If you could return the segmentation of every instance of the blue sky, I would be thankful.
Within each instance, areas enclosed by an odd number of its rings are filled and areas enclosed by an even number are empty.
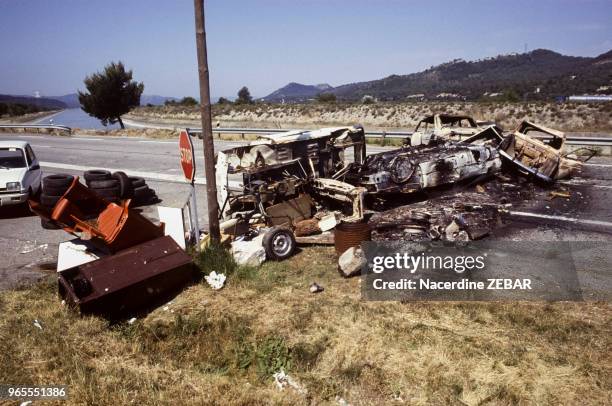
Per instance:
[[[330,0],[207,0],[206,16],[212,95],[217,96],[232,96],[245,84],[254,96],[263,96],[291,81],[312,84],[327,82],[334,86],[352,82],[381,78],[389,75],[410,73],[457,58],[474,59],[510,52],[522,52],[526,43],[528,49],[545,48],[571,55],[594,56],[612,49],[612,1],[522,0],[503,1],[491,0],[456,1]],[[0,93],[58,95],[74,92],[83,88],[82,79],[111,61],[121,60],[134,71],[135,79],[145,82],[145,93],[172,96],[198,95],[197,68],[192,0],[0,0]]]

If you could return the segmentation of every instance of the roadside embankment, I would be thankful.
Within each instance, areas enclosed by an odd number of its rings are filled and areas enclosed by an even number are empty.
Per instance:
[[[570,132],[612,132],[612,103],[595,104],[519,103],[479,103],[469,102],[405,103],[386,102],[370,104],[344,103],[329,103],[279,104],[257,103],[249,105],[213,105],[213,126],[228,127],[311,128],[334,125],[362,124],[368,129],[379,129],[412,131],[421,118],[435,113],[464,114],[472,116],[478,120],[494,121],[506,129],[511,129],[524,120],[530,120],[560,130]],[[179,106],[151,106],[137,108],[128,114],[126,118],[145,123],[199,127],[200,114],[198,106],[193,107]]]

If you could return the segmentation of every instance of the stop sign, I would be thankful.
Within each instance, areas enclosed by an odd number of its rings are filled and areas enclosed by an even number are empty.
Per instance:
[[[180,134],[179,139],[180,162],[184,175],[188,181],[193,182],[195,175],[195,167],[194,150],[191,138],[187,132],[188,131],[183,130]]]

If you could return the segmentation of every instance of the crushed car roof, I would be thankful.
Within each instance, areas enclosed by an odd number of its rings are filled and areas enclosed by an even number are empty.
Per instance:
[[[297,141],[320,138],[347,131],[354,131],[360,128],[359,127],[352,126],[348,127],[334,127],[324,128],[317,130],[295,130],[279,133],[262,135],[255,141],[250,144],[255,145],[263,143],[269,143],[276,144],[287,143]]]
[[[534,130],[546,133],[553,136],[558,137],[564,138],[565,134],[564,132],[547,127],[537,124],[527,120],[524,120],[519,126],[516,131],[520,133],[525,134],[527,130]]]

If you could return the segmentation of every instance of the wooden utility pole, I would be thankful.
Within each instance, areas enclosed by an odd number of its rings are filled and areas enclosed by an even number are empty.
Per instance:
[[[217,199],[217,194],[214,159],[214,147],[212,131],[212,120],[210,98],[209,73],[208,67],[206,41],[204,10],[204,0],[194,0],[197,51],[200,94],[200,105],[204,154],[208,212],[209,234],[212,242],[220,243],[219,211],[219,207]]]

